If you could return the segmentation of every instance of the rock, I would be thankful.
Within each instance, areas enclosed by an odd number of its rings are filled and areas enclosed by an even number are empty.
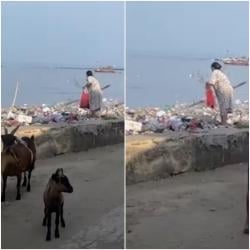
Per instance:
[[[214,208],[210,208],[209,211],[214,212],[217,210]]]
[[[23,115],[20,114],[16,116],[15,119],[16,120],[21,123],[28,123],[28,124],[32,123],[32,117],[31,116]]]
[[[142,123],[129,120],[126,120],[125,125],[126,132],[127,131],[141,132],[142,130]]]

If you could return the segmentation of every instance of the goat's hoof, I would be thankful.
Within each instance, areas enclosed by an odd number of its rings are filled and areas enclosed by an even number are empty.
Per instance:
[[[55,238],[59,238],[60,237],[59,232],[55,232]]]
[[[50,241],[51,239],[50,235],[49,237],[48,235],[46,238],[46,241]]]
[[[16,200],[21,200],[21,195],[17,195]]]
[[[61,222],[61,227],[65,228],[66,226],[65,222],[63,222],[65,221]]]
[[[1,199],[1,202],[5,202],[5,198],[3,196]]]
[[[27,187],[27,192],[30,192],[31,190],[30,186]]]
[[[243,231],[244,234],[249,234],[249,228],[245,228]]]
[[[25,181],[22,185],[22,187],[26,187],[27,183]]]
[[[42,226],[46,226],[46,222],[44,221],[43,220]]]

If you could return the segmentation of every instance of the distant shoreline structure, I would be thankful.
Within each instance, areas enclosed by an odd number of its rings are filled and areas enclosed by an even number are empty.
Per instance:
[[[221,61],[225,64],[232,65],[247,66],[249,66],[249,58],[245,57],[227,57],[229,58],[216,59],[217,61]]]
[[[29,64],[25,65],[6,65],[1,64],[1,67],[2,69],[10,67],[21,68],[31,68],[48,69],[58,69],[75,70],[91,70],[95,71],[97,69],[104,69],[109,67],[111,66],[106,67],[88,66],[73,66],[55,65],[39,65],[33,64],[35,65]],[[119,67],[112,67],[112,70],[117,71],[124,71],[124,69],[125,68],[117,66]]]
[[[60,67],[55,67],[53,68],[60,69],[67,69],[84,70],[92,70],[96,72],[114,73],[116,72],[114,71],[122,71],[125,69],[121,68],[114,68],[110,66],[106,67],[100,67],[96,68],[90,67],[75,67],[71,66],[73,67],[67,66],[58,66]]]
[[[111,66],[106,66],[108,67],[101,67],[94,69],[95,72],[100,73],[115,73],[115,69]]]

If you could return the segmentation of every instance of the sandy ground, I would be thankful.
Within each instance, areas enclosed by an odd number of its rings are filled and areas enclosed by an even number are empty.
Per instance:
[[[15,201],[16,189],[16,178],[8,178],[6,197],[6,202],[2,204],[2,248],[123,248],[124,208],[123,210],[124,196],[124,180],[123,145],[115,145],[94,149],[87,152],[75,153],[64,155],[49,159],[37,161],[36,169],[34,170],[31,185],[31,193],[27,193],[25,189],[22,190],[22,201]],[[63,167],[65,172],[74,188],[74,193],[64,195],[65,202],[64,215],[66,223],[66,228],[60,228],[60,239],[54,239],[54,222],[55,216],[52,217],[52,238],[51,242],[45,242],[46,232],[46,228],[42,227],[43,209],[42,195],[46,185],[51,175],[58,167]]]
[[[226,249],[237,248],[248,248],[248,236],[242,233],[244,225],[246,209],[245,206],[245,197],[247,189],[247,164],[238,164],[224,167],[209,171],[188,173],[170,178],[133,185],[127,187],[127,248],[194,248],[222,248]]]

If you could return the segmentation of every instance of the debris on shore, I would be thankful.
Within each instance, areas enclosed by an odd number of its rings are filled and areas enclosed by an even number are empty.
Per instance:
[[[212,109],[204,106],[204,103],[201,103],[195,106],[186,104],[180,104],[169,107],[162,109],[158,107],[152,108],[138,108],[134,109],[126,108],[126,125],[125,127],[127,135],[131,135],[153,133],[162,133],[167,130],[176,131],[184,131],[195,132],[219,128],[219,111],[216,109]],[[248,101],[244,101],[236,100],[234,108],[233,113],[228,116],[228,125],[240,128],[247,127],[249,126],[249,110]]]
[[[67,122],[68,123],[76,123],[85,120],[91,119],[89,116],[89,110],[85,109],[79,108],[79,101],[74,101],[70,102],[61,102],[50,106],[45,104],[34,106],[29,107],[25,104],[19,107],[15,106],[11,108],[2,108],[1,112],[1,116],[2,124],[6,126],[15,126],[19,124],[28,125],[34,124],[38,125],[42,124],[61,123]],[[113,100],[104,98],[103,101],[103,107],[100,113],[100,118],[95,119],[103,119],[107,120],[112,119],[124,119],[124,104],[118,101]]]

